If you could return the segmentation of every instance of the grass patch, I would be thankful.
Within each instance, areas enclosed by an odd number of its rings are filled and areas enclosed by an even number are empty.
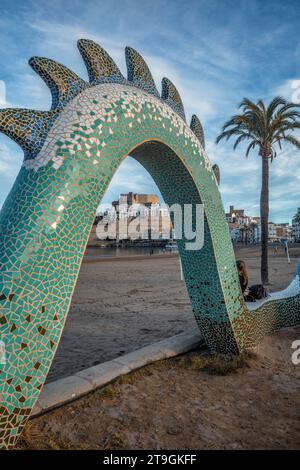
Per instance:
[[[103,450],[125,450],[129,448],[129,446],[126,440],[122,435],[120,432],[113,432],[109,438],[108,438],[107,442],[104,447]]]
[[[15,448],[17,450],[43,449],[48,450],[70,450],[74,448],[62,438],[57,439],[53,436],[48,437],[46,443],[39,431],[35,427],[32,422],[28,421],[19,439]]]
[[[177,364],[181,367],[196,370],[201,370],[207,372],[211,374],[220,375],[225,375],[237,372],[237,370],[250,367],[250,360],[256,356],[252,353],[243,353],[239,355],[220,355],[222,354],[211,355],[207,353],[199,353],[195,352],[179,358]]]
[[[109,384],[103,388],[100,389],[95,391],[94,393],[98,395],[101,399],[105,400],[106,399],[111,400],[118,397],[120,392],[119,388],[117,386],[116,382],[112,382],[114,383]]]
[[[15,450],[35,450],[39,449],[44,450],[87,450],[91,449],[91,445],[84,443],[70,443],[62,437],[57,437],[55,433],[51,434],[47,433],[47,438],[43,437],[43,434],[29,421],[26,425],[17,443]],[[113,432],[106,440],[105,446],[97,446],[97,449],[104,450],[124,450],[128,448],[127,442],[120,432]]]
[[[35,441],[35,438],[38,438],[38,435],[34,436],[33,437],[32,432],[33,426],[32,428],[32,423],[28,421],[22,431],[21,435],[18,439],[17,444],[15,448],[16,450],[25,449],[31,449]]]

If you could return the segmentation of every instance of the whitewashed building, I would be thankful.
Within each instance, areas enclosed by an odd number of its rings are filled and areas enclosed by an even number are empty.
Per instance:
[[[292,220],[292,235],[295,242],[299,243],[300,241],[300,208],[298,208],[298,210]]]

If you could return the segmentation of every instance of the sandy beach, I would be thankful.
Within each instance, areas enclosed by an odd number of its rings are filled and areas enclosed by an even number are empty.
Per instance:
[[[82,265],[78,281],[60,344],[47,381],[52,381],[91,366],[114,358],[172,335],[197,328],[184,284],[180,278],[179,261],[177,255],[134,256],[112,259],[103,259],[90,262],[92,257],[87,249],[86,260]],[[291,264],[287,263],[286,256],[282,247],[276,255],[270,247],[270,292],[287,287],[294,274],[297,258],[300,254],[300,246],[290,248]],[[260,248],[252,247],[236,247],[236,257],[246,260],[249,270],[250,284],[259,282]]]

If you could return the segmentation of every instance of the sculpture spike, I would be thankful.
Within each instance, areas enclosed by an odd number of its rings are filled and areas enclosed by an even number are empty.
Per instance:
[[[184,109],[182,101],[178,91],[175,86],[169,79],[165,77],[162,81],[162,99],[166,101],[169,106],[182,117],[183,120],[186,121]]]
[[[203,128],[199,119],[196,115],[192,115],[191,121],[190,128],[194,133],[200,142],[200,143],[204,150],[205,148],[205,140]]]
[[[220,169],[218,165],[216,164],[215,163],[212,167],[212,169],[215,175],[218,185],[220,185]]]
[[[50,89],[52,96],[52,109],[58,108],[61,109],[70,101],[88,86],[86,82],[66,67],[50,59],[42,57],[33,57],[29,60],[29,64],[33,69],[34,71],[38,73]]]
[[[5,109],[0,109],[0,132],[2,132],[19,144],[24,151],[25,159],[30,159],[35,157],[39,153],[46,138],[49,130],[59,113],[59,110],[45,111],[38,111],[27,109],[18,109],[9,108]]]
[[[154,81],[151,73],[148,66],[141,55],[134,49],[130,47],[125,47],[125,54],[128,73],[128,80],[134,85],[158,97],[160,97]]]
[[[78,48],[87,68],[90,84],[95,85],[102,83],[126,83],[126,81],[119,69],[113,60],[103,48],[92,40],[85,39],[81,39],[77,41]]]

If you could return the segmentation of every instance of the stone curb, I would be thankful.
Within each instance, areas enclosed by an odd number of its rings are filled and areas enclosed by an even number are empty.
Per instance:
[[[182,333],[142,348],[130,353],[107,362],[85,369],[71,376],[51,382],[45,385],[33,410],[31,416],[33,418],[46,412],[59,407],[108,384],[118,377],[133,371],[153,362],[172,357],[197,348],[203,344],[203,339],[200,333]]]

